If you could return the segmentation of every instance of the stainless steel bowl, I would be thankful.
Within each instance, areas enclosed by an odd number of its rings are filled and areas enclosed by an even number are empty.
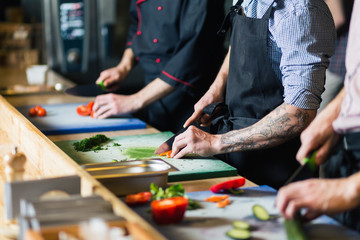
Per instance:
[[[173,171],[179,171],[177,169],[161,159],[145,159],[141,160],[134,160],[119,162],[98,163],[94,163],[82,165],[90,174],[116,195],[124,195],[136,193],[144,191],[149,191],[150,184],[153,183],[161,187],[166,187],[168,180],[168,172]]]

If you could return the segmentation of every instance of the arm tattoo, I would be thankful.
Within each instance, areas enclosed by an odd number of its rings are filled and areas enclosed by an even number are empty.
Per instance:
[[[253,150],[269,148],[285,142],[299,135],[304,128],[311,122],[315,115],[316,110],[305,110],[294,107],[286,103],[283,103],[262,119],[253,125],[243,129],[231,131],[221,136],[221,144],[225,146],[225,152],[229,152]]]

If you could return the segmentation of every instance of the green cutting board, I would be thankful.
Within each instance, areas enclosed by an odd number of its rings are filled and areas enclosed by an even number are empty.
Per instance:
[[[170,172],[168,180],[170,182],[190,180],[211,178],[231,176],[236,176],[237,172],[235,168],[227,164],[220,160],[213,158],[203,158],[199,157],[193,158],[176,159],[161,157],[153,153],[160,145],[174,134],[170,132],[161,132],[161,133],[141,135],[136,135],[112,137],[108,142],[103,145],[104,150],[97,151],[81,152],[76,151],[73,146],[74,141],[65,141],[55,142],[55,144],[71,157],[75,161],[80,164],[118,161],[122,161],[138,159],[157,158],[161,158],[180,171]]]

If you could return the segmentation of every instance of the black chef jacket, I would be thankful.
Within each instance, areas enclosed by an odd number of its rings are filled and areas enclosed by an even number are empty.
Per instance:
[[[175,132],[181,129],[183,124],[193,111],[193,106],[206,91],[215,78],[224,57],[223,41],[216,33],[220,26],[224,15],[224,0],[131,0],[130,14],[132,21],[126,46],[131,47],[138,61],[144,72],[146,84],[158,77],[176,89],[173,93],[156,102],[148,107],[148,120],[149,124],[161,130],[169,130]]]

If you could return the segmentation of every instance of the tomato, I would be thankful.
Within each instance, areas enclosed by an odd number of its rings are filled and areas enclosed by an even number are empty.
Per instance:
[[[38,113],[39,109],[43,108],[39,105],[36,105],[35,108],[36,113]]]
[[[184,216],[185,212],[187,208],[188,202],[187,198],[180,196],[176,197],[175,197],[158,200],[155,200],[151,202],[152,217],[154,221],[158,224],[164,225],[167,224],[177,223],[181,222]]]
[[[125,202],[129,205],[135,205],[144,204],[148,202],[149,202],[150,199],[152,194],[150,193],[152,192],[139,192],[141,193],[127,195],[125,199]]]
[[[35,117],[37,114],[36,110],[34,109],[36,108],[30,108],[29,112],[29,116],[31,117]]]
[[[94,111],[92,111],[90,115],[92,118],[96,118],[94,116]]]
[[[43,117],[47,115],[47,113],[45,109],[43,108],[39,108],[37,112],[37,114],[39,117]]]
[[[85,106],[86,105],[82,105],[78,106],[76,110],[79,115],[84,116],[89,116],[91,114],[94,103],[92,100],[91,102],[90,102]]]

